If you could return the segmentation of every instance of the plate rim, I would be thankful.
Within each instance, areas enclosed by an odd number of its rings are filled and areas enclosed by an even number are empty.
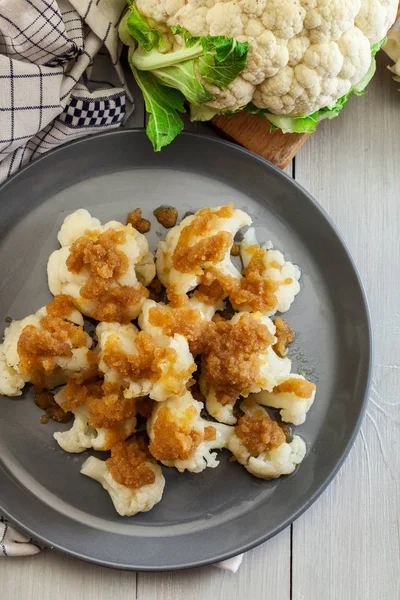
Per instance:
[[[63,554],[100,566],[123,570],[141,572],[164,572],[191,569],[214,564],[244,553],[274,537],[299,518],[325,491],[341,469],[352,448],[360,430],[367,408],[371,384],[374,360],[374,340],[371,313],[365,288],[358,267],[352,254],[340,231],[333,220],[327,212],[309,192],[297,181],[284,171],[266,159],[247,149],[228,140],[210,135],[184,131],[178,137],[199,138],[209,143],[231,148],[240,154],[246,155],[274,173],[277,177],[285,179],[301,192],[326,221],[342,246],[353,272],[354,280],[358,287],[363,304],[362,308],[365,314],[366,336],[368,340],[366,366],[368,373],[364,383],[363,400],[360,405],[359,416],[353,427],[352,434],[330,474],[319,486],[303,505],[277,526],[267,533],[261,534],[254,540],[237,548],[233,551],[224,553],[216,557],[202,559],[182,565],[136,566],[132,564],[117,564],[72,550],[50,540],[46,536],[40,535],[2,507],[1,492],[0,496],[0,511],[6,518],[22,532],[33,538],[41,544],[50,549],[56,550]],[[3,191],[16,179],[51,156],[64,151],[67,147],[79,145],[90,140],[95,141],[99,138],[137,134],[145,134],[144,128],[123,128],[84,136],[61,145],[45,153],[19,170],[6,180],[0,184],[0,204]],[[0,470],[13,479],[4,465],[0,463]]]

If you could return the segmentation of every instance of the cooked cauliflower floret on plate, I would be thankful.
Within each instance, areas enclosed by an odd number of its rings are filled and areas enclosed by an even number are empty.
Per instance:
[[[202,355],[200,385],[201,390],[206,399],[206,407],[211,416],[223,423],[232,424],[236,423],[236,418],[234,414],[234,405],[239,396],[247,397],[250,393],[254,393],[265,389],[270,391],[290,374],[291,362],[288,358],[281,358],[275,352],[272,346],[276,341],[274,324],[269,318],[259,313],[243,313],[236,314],[230,321],[218,321],[208,333],[204,351]]]
[[[184,396],[171,398],[164,402],[156,404],[150,418],[147,423],[147,430],[150,440],[149,450],[152,456],[167,466],[176,468],[182,472],[186,470],[196,473],[203,471],[207,467],[215,467],[219,465],[214,449],[226,447],[233,429],[228,426],[205,420],[200,415],[203,405],[192,397],[191,393],[187,392]]]
[[[199,288],[194,292],[194,297],[206,304],[212,304],[228,297],[234,309],[240,311],[259,311],[268,316],[274,315],[277,311],[283,312],[287,311],[300,289],[299,281],[300,271],[298,267],[287,261],[279,251],[265,248],[259,245],[255,236],[254,228],[250,228],[245,234],[240,245],[240,254],[244,268],[241,274],[237,271],[234,273],[227,270],[218,269],[213,265],[204,266]]]
[[[155,267],[149,249],[147,239],[129,224],[123,225],[115,220],[102,225],[84,209],[80,209],[66,217],[58,235],[58,239],[62,247],[51,254],[47,266],[49,289],[54,295],[67,294],[72,297],[76,307],[83,314],[102,321],[128,322],[138,316],[141,306],[148,295],[146,287],[155,276]]]
[[[180,307],[176,307],[169,304],[157,303],[152,300],[146,300],[142,307],[142,311],[139,317],[139,324],[142,330],[150,334],[160,346],[167,347],[174,335],[178,334],[183,336],[188,342],[190,350],[194,356],[198,354],[201,348],[203,337],[207,328],[207,325],[213,316],[213,311],[207,314],[199,308],[197,303],[191,302],[192,298],[188,303]]]
[[[288,311],[295,297],[300,290],[299,280],[301,275],[299,267],[285,260],[281,252],[271,249],[266,250],[259,245],[256,238],[254,227],[246,232],[240,245],[240,253],[244,268],[244,280],[242,284],[242,291],[232,297],[232,303],[235,309],[242,311],[258,310],[269,316],[278,312],[284,312]]]
[[[125,387],[125,397],[135,397],[149,395],[153,400],[162,401],[174,395],[181,395],[185,393],[186,388],[196,367],[186,339],[182,335],[176,334],[170,338],[166,346],[159,346],[152,336],[144,331],[139,332],[133,324],[123,325],[116,323],[100,323],[96,330],[99,354],[99,369],[103,373],[107,382],[117,383]]]
[[[283,381],[271,391],[261,391],[251,397],[259,404],[279,409],[282,420],[299,426],[305,422],[307,413],[313,404],[316,392],[316,386],[300,375],[296,374],[290,374],[288,378]]]
[[[168,296],[171,301],[187,293],[197,287],[201,282],[204,268],[211,267],[222,276],[229,276],[235,279],[240,278],[240,273],[232,263],[230,254],[235,234],[243,227],[251,224],[252,220],[246,213],[230,205],[225,207],[209,208],[203,208],[194,214],[183,219],[180,225],[174,227],[168,232],[164,241],[160,241],[158,245],[156,262],[158,278],[167,289]]]
[[[54,437],[60,446],[67,452],[78,453],[90,448],[97,450],[108,450],[115,444],[126,439],[135,431],[136,423],[136,409],[134,400],[125,398],[118,386],[114,386],[98,380],[93,380],[83,383],[70,379],[67,384],[55,395],[54,399],[63,410],[72,412],[75,418],[72,427],[66,431],[54,433]]]
[[[111,451],[111,457],[105,461],[100,460],[94,457],[90,457],[82,464],[81,473],[99,482],[109,494],[116,510],[121,516],[132,516],[140,512],[146,512],[152,509],[162,498],[165,482],[161,468],[149,454],[143,438],[135,438],[116,444]]]
[[[52,302],[35,313],[23,319],[11,322],[4,334],[4,340],[0,347],[0,393],[5,395],[14,396],[20,395],[26,382],[31,382],[38,388],[47,388],[51,389],[65,382],[68,377],[81,374],[92,366],[94,356],[90,349],[92,341],[83,329],[83,317],[75,308],[70,298],[66,296],[56,296]]]
[[[286,437],[281,427],[269,417],[267,412],[253,400],[247,399],[242,403],[241,408],[245,414],[239,420],[238,425],[234,428],[234,432],[229,439],[228,448],[237,460],[241,464],[254,476],[264,479],[274,479],[284,475],[291,474],[306,455],[306,447],[304,441],[299,436],[295,435],[290,443],[286,443]]]

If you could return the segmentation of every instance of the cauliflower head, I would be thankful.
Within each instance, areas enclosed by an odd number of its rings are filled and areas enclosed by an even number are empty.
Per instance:
[[[316,386],[300,375],[296,374],[290,374],[288,378],[283,381],[271,391],[262,391],[252,396],[255,402],[262,405],[280,409],[280,414],[282,421],[292,423],[299,426],[305,422],[307,413],[311,407],[314,401],[316,392]]]
[[[104,384],[100,381],[82,383],[74,380],[69,380],[66,385],[53,398],[64,411],[71,411],[74,415],[74,423],[69,430],[54,433],[54,437],[60,446],[67,452],[78,453],[90,448],[101,451],[108,450],[117,443],[124,440],[134,432],[137,425],[135,400],[125,398],[118,387]]]
[[[99,369],[104,375],[106,382],[122,385],[125,389],[124,393],[125,397],[130,398],[149,395],[152,400],[163,401],[176,394],[181,395],[186,392],[186,388],[196,367],[186,339],[182,335],[176,334],[169,338],[167,344],[160,347],[152,336],[144,331],[140,332],[133,324],[123,325],[116,323],[100,323],[96,329],[99,357]]]
[[[233,430],[228,426],[208,421],[201,417],[202,403],[195,400],[189,391],[182,397],[173,397],[166,401],[155,405],[152,414],[147,423],[147,432],[150,439],[149,450],[152,456],[168,467],[174,467],[181,472],[186,470],[196,473],[203,471],[207,467],[215,468],[219,463],[214,449],[227,447],[228,442]]]
[[[234,429],[234,433],[229,437],[228,447],[238,462],[244,466],[248,472],[259,478],[266,479],[274,479],[284,475],[291,474],[306,455],[306,447],[304,441],[299,436],[295,435],[290,443],[286,443],[286,437],[279,425],[270,419],[267,412],[253,400],[249,398],[242,403],[241,408],[245,414],[239,420],[238,424]]]
[[[78,376],[90,369],[93,362],[93,354],[90,350],[92,343],[90,336],[84,332],[82,315],[76,310],[70,298],[65,296],[57,296],[52,302],[35,313],[20,320],[12,321],[5,331],[3,342],[0,346],[0,393],[9,396],[20,396],[25,383],[30,382],[39,387],[51,389],[64,383],[68,377]]]
[[[158,243],[156,262],[157,273],[158,277],[167,290],[167,295],[171,301],[178,297],[183,296],[195,288],[201,283],[204,269],[210,267],[221,276],[228,276],[236,280],[240,278],[240,273],[232,263],[230,254],[235,234],[243,227],[251,224],[252,220],[246,213],[230,206],[201,209],[194,214],[183,219],[180,225],[174,227],[168,232],[165,240]]]
[[[200,378],[200,388],[206,399],[206,407],[209,414],[222,423],[232,424],[236,423],[237,419],[234,413],[234,405],[239,396],[246,397],[250,394],[265,390],[272,391],[274,387],[287,377],[290,372],[291,362],[287,357],[280,358],[275,352],[272,346],[276,341],[274,323],[267,317],[259,313],[243,313],[238,313],[229,321],[221,321],[216,323],[214,328],[209,332],[206,348],[202,355],[202,372]]]
[[[165,483],[161,468],[149,454],[142,439],[133,439],[120,443],[113,447],[111,451],[111,458],[105,461],[90,456],[82,465],[81,473],[99,482],[108,493],[117,512],[122,516],[132,516],[140,512],[146,512],[152,509],[161,499],[163,494]]]
[[[393,74],[393,78],[395,82],[400,82],[400,19],[397,20],[392,28],[388,33],[386,42],[383,49],[388,56],[393,60],[395,64],[388,67]]]
[[[76,308],[83,314],[102,321],[128,322],[138,316],[141,306],[148,295],[146,287],[155,276],[155,267],[146,238],[130,225],[123,225],[116,221],[111,221],[103,225],[85,209],[79,209],[65,218],[58,235],[61,248],[51,254],[47,267],[49,289],[53,295],[66,294],[73,298]]]
[[[184,112],[183,103],[185,99],[193,106],[192,119],[207,120],[217,113],[229,114],[243,109],[268,119],[274,127],[285,131],[312,132],[320,120],[337,116],[352,93],[361,94],[376,70],[374,57],[395,19],[398,5],[397,0],[163,0],[135,0],[120,27],[120,37],[129,47],[129,59],[133,73],[144,94],[150,118],[148,134],[156,150],[171,141],[183,128],[177,112]],[[128,42],[133,38],[139,43],[137,48]],[[158,104],[150,101],[157,96]],[[162,120],[167,111],[169,118]]]

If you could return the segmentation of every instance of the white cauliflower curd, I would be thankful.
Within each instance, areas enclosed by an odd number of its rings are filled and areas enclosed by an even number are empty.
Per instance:
[[[97,326],[96,333],[98,341],[99,363],[99,369],[104,375],[106,382],[122,385],[125,389],[124,396],[131,398],[147,395],[152,399],[158,401],[163,401],[174,395],[183,395],[186,391],[186,386],[191,379],[192,373],[197,369],[189,349],[188,342],[182,335],[176,334],[171,337],[166,345],[160,347],[152,336],[144,331],[139,332],[133,324],[123,325],[116,323],[101,323]]]
[[[12,321],[5,331],[3,342],[0,346],[0,393],[9,396],[20,396],[25,383],[30,382],[39,388],[46,388],[51,389],[65,382],[67,378],[80,375],[91,367],[93,356],[90,350],[92,341],[83,329],[83,317],[75,308],[70,298],[66,296],[56,296],[52,302],[35,313],[21,320]]]
[[[196,473],[203,471],[207,467],[217,467],[219,462],[213,449],[226,447],[232,432],[231,427],[203,419],[200,415],[203,405],[192,397],[191,393],[187,392],[183,397],[173,397],[166,401],[155,405],[151,416],[147,423],[147,432],[150,439],[149,450],[152,456],[167,466],[176,468],[182,472],[186,470]]]
[[[139,317],[139,324],[142,330],[150,334],[160,347],[167,347],[171,342],[171,338],[178,334],[184,337],[188,342],[191,353],[194,355],[198,354],[202,346],[202,338],[206,333],[207,325],[214,315],[215,310],[215,305],[205,305],[201,307],[201,303],[196,301],[192,297],[184,306],[176,307],[169,304],[157,303],[152,300],[146,300],[143,305],[141,313]]]
[[[234,432],[229,439],[228,448],[237,460],[241,464],[254,476],[264,479],[274,479],[284,475],[291,474],[306,455],[306,447],[304,441],[299,436],[295,435],[290,443],[286,443],[286,437],[280,426],[269,417],[267,412],[255,402],[249,398],[242,403],[241,408],[245,414],[239,420],[238,425],[234,428]]]
[[[249,394],[264,390],[272,391],[274,387],[287,377],[290,372],[291,362],[287,357],[280,358],[275,352],[272,346],[276,341],[274,324],[269,318],[259,313],[243,313],[238,313],[229,321],[218,321],[213,329],[209,331],[205,349],[202,355],[200,386],[202,392],[206,399],[206,407],[209,414],[219,421],[228,424],[235,424],[237,419],[234,413],[234,405],[239,396],[247,397]]]
[[[135,78],[152,108],[148,134],[156,150],[169,143],[184,127],[176,112],[183,112],[184,99],[190,103],[194,120],[208,120],[217,113],[231,113],[243,109],[268,119],[275,128],[280,128],[285,132],[312,132],[320,120],[337,116],[352,93],[358,94],[364,90],[375,72],[375,56],[396,16],[398,0],[159,0],[137,0],[132,3],[120,27],[120,37],[130,48],[130,64]],[[132,37],[139,43],[137,49],[132,44]],[[153,95],[159,102],[151,102]]]
[[[254,298],[249,295],[249,304],[233,304],[237,310],[253,310],[254,304],[268,316],[274,315],[276,311],[283,312],[288,311],[295,297],[300,291],[299,279],[301,274],[299,267],[285,260],[281,252],[272,249],[264,250],[257,242],[254,227],[246,232],[240,245],[240,253],[247,278],[261,280],[263,287],[262,291]]]
[[[300,425],[305,422],[307,413],[313,404],[316,392],[316,386],[300,375],[296,374],[290,374],[288,378],[283,381],[271,391],[262,391],[252,396],[255,402],[262,405],[279,409],[281,418],[285,422],[293,423],[295,425]]]
[[[201,283],[204,269],[210,268],[221,276],[228,276],[236,280],[240,278],[240,274],[231,261],[230,254],[235,234],[243,227],[251,224],[252,220],[246,213],[230,205],[225,207],[203,208],[194,214],[183,219],[181,223],[170,230],[167,234],[165,240],[158,243],[156,264],[158,277],[167,290],[168,297],[171,301],[186,294],[195,288]],[[219,300],[218,297],[212,304]]]
[[[84,209],[80,209],[66,217],[58,235],[61,248],[51,254],[47,266],[49,289],[54,295],[67,294],[72,297],[77,309],[85,315],[104,321],[128,322],[139,315],[141,306],[148,295],[146,287],[155,276],[155,269],[146,238],[129,224],[123,225],[115,220],[102,225]]]
[[[99,380],[81,383],[75,380],[69,380],[66,385],[54,396],[56,403],[65,411],[71,411],[74,415],[74,423],[69,430],[54,433],[54,437],[60,446],[67,452],[78,453],[90,448],[101,451],[108,450],[117,443],[126,439],[135,431],[136,423],[136,409],[134,400],[125,398],[118,387],[104,384]]]
[[[109,494],[116,510],[121,516],[132,516],[140,512],[146,512],[152,509],[162,498],[165,482],[161,468],[149,454],[142,438],[133,438],[125,442],[121,442],[112,448],[111,457],[105,461],[100,460],[94,457],[90,457],[82,464],[81,473],[99,482]]]

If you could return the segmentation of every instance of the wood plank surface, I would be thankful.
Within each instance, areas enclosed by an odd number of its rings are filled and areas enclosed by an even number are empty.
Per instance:
[[[137,600],[290,600],[290,527],[269,542],[255,549],[247,554],[238,572],[234,574],[212,567],[173,573],[159,574],[138,574],[138,591]]]
[[[290,162],[309,137],[309,134],[284,134],[279,130],[270,132],[270,126],[269,122],[262,118],[251,115],[245,112],[241,112],[229,117],[227,116],[219,115],[213,118],[212,124],[220,134],[254,152],[272,162],[281,168],[285,168]]]
[[[374,322],[375,344],[375,370],[367,414],[351,454],[337,477],[318,502],[294,524],[293,549],[293,600],[398,600],[400,596],[400,488],[399,484],[400,460],[399,442],[400,426],[400,257],[399,231],[400,223],[400,174],[399,167],[400,145],[400,95],[385,66],[387,61],[384,55],[379,55],[378,74],[364,97],[351,100],[341,118],[322,124],[317,136],[312,137],[296,158],[296,179],[314,195],[334,219],[354,255],[365,283]]]
[[[47,550],[41,553],[30,557],[23,557],[6,559],[0,559],[0,599],[5,600],[136,600],[136,573],[126,572],[100,567]]]

